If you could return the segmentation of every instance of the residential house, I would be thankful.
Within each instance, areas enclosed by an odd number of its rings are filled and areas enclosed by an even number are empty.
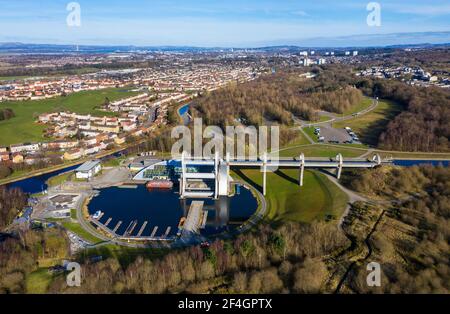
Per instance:
[[[122,135],[117,136],[115,139],[114,137],[114,142],[119,145],[124,144],[126,140],[126,136]]]
[[[11,153],[23,152],[25,151],[30,152],[37,151],[41,148],[40,147],[39,143],[27,143],[23,144],[19,144],[11,145],[10,148]]]
[[[23,163],[24,159],[24,156],[20,153],[13,153],[12,155],[12,159],[13,163]]]
[[[10,156],[8,152],[0,152],[0,162],[3,161],[8,161],[10,160]]]
[[[73,160],[78,159],[82,157],[84,152],[83,149],[79,148],[76,148],[65,152],[63,158],[66,160]]]

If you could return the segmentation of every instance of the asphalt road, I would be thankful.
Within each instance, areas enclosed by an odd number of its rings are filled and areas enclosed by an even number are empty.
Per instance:
[[[353,119],[359,116],[369,112],[375,109],[378,105],[378,100],[374,99],[373,99],[371,105],[363,110],[353,114],[345,116],[339,116],[336,114],[330,113],[326,113],[330,116],[330,120],[325,121],[321,122],[311,123],[303,123],[302,126],[304,127],[313,126],[317,126],[328,125],[332,122],[346,121],[347,120]],[[324,112],[321,113],[324,114]]]

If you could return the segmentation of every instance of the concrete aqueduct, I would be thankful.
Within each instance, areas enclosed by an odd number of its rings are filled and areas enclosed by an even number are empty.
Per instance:
[[[275,158],[269,159],[266,153],[256,160],[249,160],[232,158],[227,154],[225,160],[219,157],[219,153],[216,153],[214,159],[207,159],[200,157],[190,157],[183,151],[180,161],[181,162],[180,195],[181,198],[212,198],[216,199],[222,196],[228,196],[230,184],[230,167],[246,168],[251,167],[260,167],[263,178],[263,195],[266,195],[267,177],[267,172],[275,168],[297,168],[299,171],[299,186],[303,186],[303,178],[305,168],[327,168],[336,169],[336,176],[339,180],[343,168],[373,168],[381,165],[381,159],[379,155],[375,155],[372,160],[362,159],[353,159],[345,160],[339,153],[334,160],[306,159],[303,153],[297,158]],[[214,190],[198,187],[193,187],[192,182],[202,180],[214,180]],[[188,167],[191,166],[213,166],[215,172],[188,172]]]

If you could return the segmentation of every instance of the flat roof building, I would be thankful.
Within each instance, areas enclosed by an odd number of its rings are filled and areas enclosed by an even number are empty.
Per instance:
[[[101,162],[98,160],[93,160],[84,163],[78,167],[75,171],[76,177],[78,179],[89,179],[96,175],[101,169]]]

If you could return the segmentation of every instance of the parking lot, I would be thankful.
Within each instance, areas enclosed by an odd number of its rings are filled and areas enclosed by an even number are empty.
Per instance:
[[[340,129],[334,128],[329,125],[322,125],[319,127],[315,127],[320,129],[320,133],[316,132],[316,139],[319,139],[320,142],[340,144],[345,143],[360,143],[356,134],[352,137],[350,132],[345,129]]]

